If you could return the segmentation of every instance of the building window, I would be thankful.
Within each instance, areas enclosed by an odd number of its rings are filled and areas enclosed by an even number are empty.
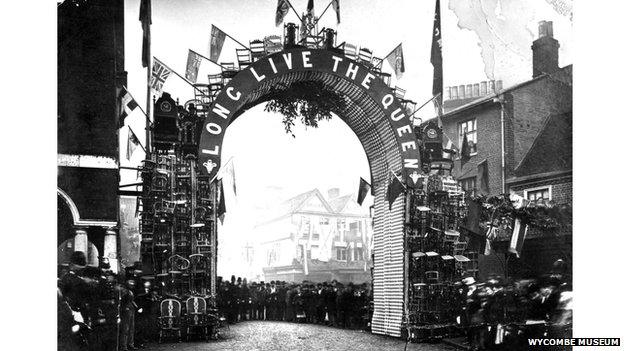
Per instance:
[[[552,199],[551,198],[551,188],[552,187],[549,186],[545,187],[528,189],[524,190],[524,196],[527,200],[532,201],[536,201],[540,199],[543,199],[544,201]]]
[[[354,253],[354,260],[357,261],[362,261],[364,260],[363,249],[361,248],[355,248]]]
[[[473,155],[477,153],[477,123],[476,119],[472,119],[459,124],[459,141],[458,145],[461,147],[463,143],[464,133],[467,139],[470,150],[470,154]]]
[[[318,233],[313,233],[312,235],[312,239],[313,241],[317,241],[320,240],[320,234]]]
[[[348,251],[344,248],[337,248],[336,255],[336,259],[339,261],[347,261],[347,257]]]
[[[323,225],[329,225],[329,218],[325,217],[324,217],[322,219],[321,217],[320,224]]]
[[[466,195],[473,196],[475,195],[476,191],[476,177],[469,177],[471,178],[467,178],[459,180],[460,185],[462,189],[466,192]]]

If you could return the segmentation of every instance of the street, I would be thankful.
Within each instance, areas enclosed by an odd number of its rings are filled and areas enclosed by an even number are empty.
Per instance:
[[[247,350],[267,351],[272,350],[354,350],[362,351],[385,350],[404,350],[405,341],[395,338],[376,335],[367,332],[355,331],[308,324],[299,324],[283,322],[257,321],[252,321],[232,325],[229,331],[224,331],[224,340],[206,342],[198,341],[175,343],[151,344],[145,349],[150,351],[169,350],[191,351],[208,350],[236,351]],[[421,344],[410,343],[406,349],[414,351],[420,350],[424,351],[453,350],[448,346],[441,344]]]

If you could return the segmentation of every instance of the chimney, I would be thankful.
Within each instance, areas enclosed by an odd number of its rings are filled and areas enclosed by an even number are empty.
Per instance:
[[[475,83],[474,85],[473,83],[473,96],[476,97],[480,96],[481,94],[479,88],[479,83]]]
[[[487,83],[486,81],[482,81],[480,84],[480,90],[482,95],[486,95],[488,94]]]
[[[469,84],[465,86],[465,97],[467,98],[471,98],[473,97],[472,92],[472,84]]]
[[[457,88],[459,88],[458,93],[458,98],[461,99],[465,99],[465,85],[461,85]]]
[[[539,21],[539,37],[533,43],[531,47],[533,52],[533,78],[534,78],[543,74],[552,73],[559,69],[558,56],[559,43],[553,36],[553,28],[552,21]]]
[[[456,86],[452,86],[451,89],[451,99],[458,99],[458,87]]]
[[[340,193],[340,192],[339,188],[332,188],[328,190],[328,197],[330,200],[335,198],[339,197]]]

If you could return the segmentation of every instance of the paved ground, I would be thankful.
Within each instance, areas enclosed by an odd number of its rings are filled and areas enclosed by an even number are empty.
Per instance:
[[[405,342],[395,338],[380,336],[365,332],[326,327],[316,325],[263,321],[261,322],[244,322],[230,326],[230,331],[225,333],[224,340],[204,342],[192,342],[151,344],[144,350],[151,351],[176,350],[181,351],[219,350],[228,351],[261,351],[327,350],[365,351],[382,350],[391,350],[404,351]],[[417,344],[411,343],[407,345],[407,350],[416,351],[428,351],[451,350],[453,349],[442,344]]]

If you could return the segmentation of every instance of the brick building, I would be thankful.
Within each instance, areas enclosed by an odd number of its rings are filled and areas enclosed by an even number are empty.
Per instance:
[[[127,74],[124,70],[124,0],[67,0],[57,5],[58,25],[58,173],[57,179],[58,211],[57,244],[59,264],[66,263],[72,251],[82,251],[88,254],[89,264],[97,264],[98,257],[110,257],[113,270],[117,267],[119,203],[117,193],[119,185],[118,134],[118,88],[126,83]]]
[[[475,95],[475,85],[471,85],[447,88],[447,93],[452,99],[445,101],[445,112],[442,117],[444,133],[460,148],[465,134],[470,148],[470,158],[466,160],[456,159],[454,163],[453,174],[467,192],[477,194],[496,195],[504,193],[515,192],[530,199],[547,198],[560,204],[572,202],[572,65],[560,68],[558,64],[558,42],[553,36],[552,22],[541,21],[539,25],[539,38],[533,42],[533,78],[507,88],[502,88],[502,84],[493,81],[481,84]],[[481,257],[480,269],[483,276],[490,272],[504,273],[500,263],[502,257]],[[524,257],[538,257],[546,242],[535,245],[529,241],[541,235],[532,235],[526,243]],[[565,242],[571,253],[571,232],[567,232]],[[535,273],[543,267],[525,267],[525,272]],[[471,97],[466,96],[466,86],[471,86]],[[561,254],[559,250],[551,255],[548,259]]]

